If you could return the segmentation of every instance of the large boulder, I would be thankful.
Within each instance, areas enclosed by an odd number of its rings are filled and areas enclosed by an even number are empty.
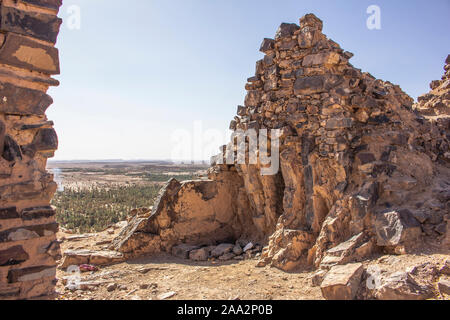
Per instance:
[[[209,257],[209,252],[208,248],[200,248],[202,249],[198,249],[190,251],[189,255],[189,259],[195,261],[207,261]]]
[[[375,228],[377,236],[377,245],[385,247],[395,247],[399,246],[408,247],[413,247],[420,242],[422,232],[420,224],[409,210],[404,209],[402,210],[390,210],[383,212],[377,214],[375,220]]]
[[[172,248],[172,255],[182,259],[188,259],[189,257],[190,252],[199,248],[198,246],[194,246],[183,244],[179,245]]]
[[[413,279],[409,273],[405,272],[398,272],[385,277],[381,281],[381,285],[376,291],[374,295],[376,299],[381,300],[424,300],[432,297],[433,294],[430,288],[420,285]]]
[[[352,264],[335,266],[328,272],[321,285],[321,290],[324,298],[328,300],[351,300],[355,299],[357,293],[360,285],[362,276],[364,270],[362,263]]]

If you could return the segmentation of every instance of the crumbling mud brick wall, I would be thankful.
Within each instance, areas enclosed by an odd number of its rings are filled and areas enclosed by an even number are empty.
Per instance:
[[[46,171],[47,159],[53,156],[59,143],[52,122],[47,119],[45,112],[52,103],[52,98],[46,94],[49,87],[59,85],[58,81],[50,77],[60,73],[58,52],[55,45],[62,20],[56,16],[63,0],[1,0],[0,5],[0,299],[28,299],[49,296],[54,292],[56,269],[56,261],[59,257],[59,246],[56,240],[58,225],[55,221],[55,211],[49,204],[57,188],[52,175]]]

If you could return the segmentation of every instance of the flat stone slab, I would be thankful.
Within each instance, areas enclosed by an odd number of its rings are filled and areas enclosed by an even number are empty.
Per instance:
[[[363,271],[363,265],[360,263],[351,264],[335,266],[328,272],[321,285],[321,290],[323,295],[325,299],[330,300],[353,300],[356,296],[356,294],[360,284]]]
[[[117,263],[124,261],[125,257],[121,253],[114,251],[102,251],[80,250],[75,251],[68,251],[64,252],[63,256],[63,260],[59,268],[65,269],[70,266],[78,266],[84,264],[90,264],[98,266],[105,266]]]

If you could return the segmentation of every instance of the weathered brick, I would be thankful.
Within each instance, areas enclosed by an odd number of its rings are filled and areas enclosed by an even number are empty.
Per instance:
[[[19,214],[17,211],[16,207],[10,207],[8,208],[0,208],[0,220],[11,219],[15,219],[20,218]]]
[[[349,118],[333,118],[327,121],[326,128],[330,130],[347,128],[351,128],[353,125],[353,120]]]
[[[8,283],[24,282],[38,280],[43,278],[47,278],[56,276],[56,266],[39,266],[37,267],[33,267],[21,269],[14,269],[9,271],[8,276]]]
[[[55,44],[62,20],[54,15],[24,11],[2,5],[0,9],[1,10],[0,21],[0,30],[12,32],[50,42]]]
[[[58,50],[51,46],[47,46],[43,44],[25,37],[12,33],[8,33],[5,41],[3,45],[0,49],[0,63],[2,63],[21,68],[40,72],[52,75],[60,73]]]
[[[61,5],[62,5],[62,0],[21,0],[21,2],[27,3],[33,5],[45,8],[53,9],[54,10],[58,10]]]
[[[317,93],[322,92],[324,91],[325,81],[325,77],[323,76],[309,76],[311,77],[306,77],[297,79],[294,84],[294,94],[299,95],[309,95]]]

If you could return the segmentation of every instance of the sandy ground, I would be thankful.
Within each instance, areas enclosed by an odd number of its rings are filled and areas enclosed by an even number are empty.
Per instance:
[[[95,272],[82,273],[82,280],[97,284],[84,290],[72,291],[65,288],[63,281],[58,282],[57,289],[60,300],[78,300],[82,299],[93,300],[158,300],[163,299],[162,295],[169,293],[176,293],[168,299],[207,300],[230,300],[234,299],[247,300],[277,300],[322,299],[320,288],[311,287],[310,277],[313,273],[307,271],[291,273],[287,273],[271,268],[256,268],[257,258],[242,261],[220,262],[216,261],[196,262],[181,259],[164,253],[155,256],[137,259],[106,267],[101,267]],[[100,233],[80,236],[61,232],[57,235],[62,241],[62,251],[86,249],[99,250],[105,249],[109,241],[118,233],[120,229],[110,229]],[[57,276],[60,280],[69,275],[64,271],[59,269]],[[116,284],[117,288],[109,293],[108,289],[109,284]]]

